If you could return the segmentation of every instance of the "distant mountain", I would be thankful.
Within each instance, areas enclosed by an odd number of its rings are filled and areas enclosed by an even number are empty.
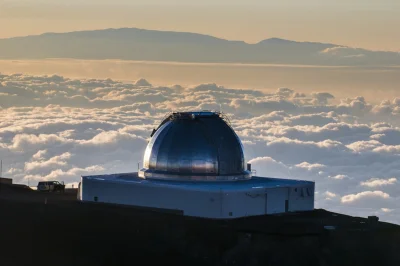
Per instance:
[[[46,33],[41,35],[0,39],[0,59],[33,59],[56,58],[138,60],[155,61],[165,61],[223,63],[250,63],[283,64],[328,65],[400,65],[400,53],[393,52],[371,51],[363,49],[347,47],[333,44],[306,42],[299,42],[275,38],[267,39],[255,44],[249,44],[242,41],[231,41],[201,34],[182,32],[160,31],[131,28],[123,28],[119,29],[111,29],[62,33]]]

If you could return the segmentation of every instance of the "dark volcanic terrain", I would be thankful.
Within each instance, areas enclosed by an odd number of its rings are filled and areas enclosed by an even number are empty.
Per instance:
[[[69,190],[64,194],[42,193],[20,186],[0,185],[0,227],[1,253],[0,266],[25,265],[97,265],[271,265],[321,265],[325,266],[338,265],[391,265],[396,266],[400,265],[400,226],[332,213],[324,210],[316,210],[312,212],[274,216],[253,217],[226,221],[217,221],[184,217],[179,215],[135,208],[100,204],[79,203],[76,199],[76,190]],[[335,230],[324,229],[324,226],[335,226]]]

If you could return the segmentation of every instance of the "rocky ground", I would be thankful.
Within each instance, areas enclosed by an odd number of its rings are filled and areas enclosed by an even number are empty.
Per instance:
[[[65,194],[55,193],[41,193],[27,188],[1,185],[0,190],[0,256],[0,265],[8,266],[19,265],[88,265],[208,265],[330,265],[391,265],[396,266],[400,265],[400,226],[332,213],[324,210],[316,210],[312,212],[274,216],[255,217],[226,221],[217,221],[198,219],[134,208],[100,204],[81,203],[76,200],[76,190],[69,190]],[[327,225],[334,226],[335,230],[323,229]]]

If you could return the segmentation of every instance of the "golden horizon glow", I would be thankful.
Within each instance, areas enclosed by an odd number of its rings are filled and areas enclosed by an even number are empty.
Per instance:
[[[56,4],[44,0],[36,2],[19,0],[0,3],[0,25],[8,25],[0,30],[0,38],[41,34],[47,32],[63,32],[111,28],[134,27],[146,29],[180,31],[200,33],[231,40],[242,40],[249,43],[255,43],[268,38],[275,37],[299,41],[309,41],[322,42],[374,50],[400,51],[400,35],[396,33],[396,25],[400,25],[400,5],[390,0],[384,0],[392,5],[372,5],[363,4],[357,0],[357,5],[351,5],[341,6],[322,4],[309,0],[307,5],[294,5],[292,1],[286,0],[287,5],[244,5],[218,5],[206,4],[194,6],[177,3],[173,5],[156,5],[156,0],[147,5],[128,5],[125,1],[117,0],[116,4],[112,5],[106,1],[102,1],[96,4],[90,0],[79,6],[75,1],[68,5]]]
[[[309,93],[319,91],[332,92],[338,99],[363,95],[369,101],[377,103],[383,100],[392,99],[398,96],[398,90],[397,86],[400,82],[400,67],[390,67],[383,69],[373,69],[358,67],[332,67],[289,65],[252,64],[223,64],[164,62],[117,60],[89,60],[67,59],[48,59],[46,60],[0,60],[0,73],[5,74],[23,73],[33,75],[59,75],[70,78],[97,78],[104,79],[109,78],[124,81],[132,81],[144,78],[154,85],[162,86],[167,84],[172,85],[177,84],[187,87],[205,83],[214,83],[231,88],[257,89],[266,92],[273,92],[282,87],[288,87],[297,91]]]

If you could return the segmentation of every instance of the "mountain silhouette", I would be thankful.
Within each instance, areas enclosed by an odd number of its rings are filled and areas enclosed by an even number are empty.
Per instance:
[[[61,33],[46,33],[41,35],[0,39],[0,59],[34,59],[57,58],[90,59],[107,59],[184,62],[215,63],[297,64],[312,65],[343,65],[347,66],[358,65],[400,65],[400,53],[384,51],[372,51],[327,43],[299,42],[275,38],[266,39],[255,44],[251,44],[240,41],[232,41],[196,33],[148,30],[135,28],[121,28],[119,29],[110,29]]]

